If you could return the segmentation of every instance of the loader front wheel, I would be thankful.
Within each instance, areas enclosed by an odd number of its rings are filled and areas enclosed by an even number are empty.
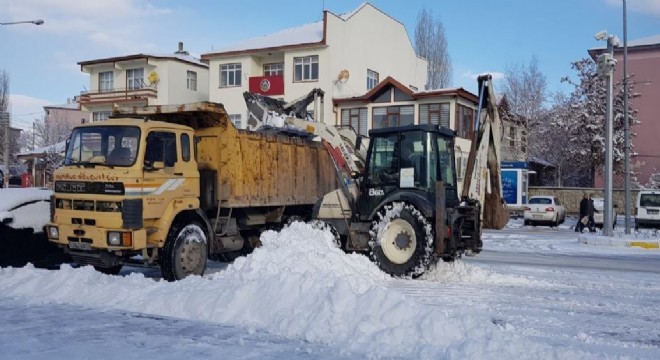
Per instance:
[[[161,254],[161,271],[163,278],[168,281],[180,280],[189,275],[202,275],[206,267],[207,259],[207,243],[206,236],[200,224],[196,222],[186,224],[176,223],[171,227],[164,247]]]
[[[434,258],[433,253],[434,237],[432,227],[422,213],[411,204],[403,203],[395,203],[384,208],[379,212],[378,217],[372,224],[369,243],[371,251],[370,257],[383,271],[395,277],[413,277],[418,276],[425,272]]]

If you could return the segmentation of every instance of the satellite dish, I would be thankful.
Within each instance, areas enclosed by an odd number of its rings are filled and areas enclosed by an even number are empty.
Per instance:
[[[148,76],[148,79],[151,84],[155,84],[159,81],[159,77],[156,71],[151,71]]]
[[[346,69],[344,69],[340,71],[337,77],[337,81],[344,83],[349,79],[350,74],[348,70]]]

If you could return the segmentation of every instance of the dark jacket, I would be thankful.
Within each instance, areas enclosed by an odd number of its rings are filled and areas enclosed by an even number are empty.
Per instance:
[[[587,213],[590,218],[593,218],[595,210],[594,205],[594,203],[592,199],[589,199],[588,211]]]
[[[593,205],[591,201],[587,198],[583,198],[580,202],[580,207],[579,214],[581,218],[585,216],[589,216],[589,214],[590,208],[593,209]]]

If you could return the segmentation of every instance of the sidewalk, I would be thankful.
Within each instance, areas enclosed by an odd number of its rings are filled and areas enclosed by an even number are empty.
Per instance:
[[[628,235],[622,232],[615,232],[612,237],[603,236],[602,233],[588,234],[580,234],[577,241],[581,244],[596,246],[609,246],[632,247],[637,247],[647,249],[660,249],[660,234],[656,232],[639,232]]]

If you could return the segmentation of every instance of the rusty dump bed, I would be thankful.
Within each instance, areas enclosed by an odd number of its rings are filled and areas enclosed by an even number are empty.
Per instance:
[[[186,125],[193,128],[198,139],[197,148],[197,162],[200,170],[217,170],[217,200],[222,207],[281,206],[288,205],[308,205],[313,204],[327,193],[339,187],[333,162],[328,152],[321,143],[298,137],[293,137],[281,134],[269,134],[236,129],[229,119],[222,104],[203,102],[194,104],[123,108],[119,108],[114,111],[115,115],[145,117],[155,120]]]

